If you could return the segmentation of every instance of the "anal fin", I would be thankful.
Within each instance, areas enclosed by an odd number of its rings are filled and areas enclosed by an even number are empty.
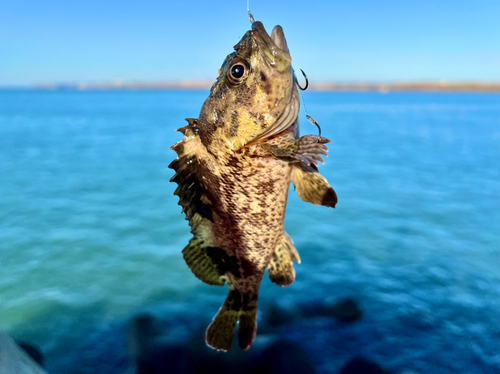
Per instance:
[[[316,205],[321,205],[334,208],[338,200],[335,192],[326,179],[315,169],[303,163],[294,163],[292,170],[292,181],[296,188],[297,194],[301,200],[312,203]]]
[[[271,281],[281,286],[288,286],[295,280],[295,271],[293,267],[292,261],[300,262],[300,257],[291,239],[284,230],[282,235],[279,239],[268,267],[268,271]]]

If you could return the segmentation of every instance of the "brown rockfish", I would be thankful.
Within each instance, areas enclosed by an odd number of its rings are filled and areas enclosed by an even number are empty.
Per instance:
[[[298,113],[300,104],[296,81],[286,40],[282,28],[276,25],[269,37],[261,22],[253,22],[251,30],[246,33],[225,60],[197,119],[187,118],[188,125],[178,129],[185,137],[171,147],[179,156],[168,166],[176,171],[171,180],[179,184],[175,192],[191,227],[192,238],[182,252],[187,265],[200,280],[211,285],[229,285],[229,295],[206,331],[206,343],[216,349],[226,351],[230,349],[236,326],[239,321],[238,338],[240,347],[245,351],[250,347],[256,335],[257,298],[261,280],[266,268],[272,281],[281,286],[289,286],[296,277],[292,261],[301,262],[298,253],[284,228],[284,218],[290,181],[294,183],[299,197],[303,200],[314,204],[335,207],[338,198],[325,178],[318,173],[317,164],[326,153],[329,140],[315,135],[299,136]]]

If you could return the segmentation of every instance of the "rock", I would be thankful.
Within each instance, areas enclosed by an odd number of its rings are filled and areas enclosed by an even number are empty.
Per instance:
[[[185,348],[181,346],[165,345],[158,345],[151,347],[151,351],[142,353],[138,358],[137,363],[137,374],[192,374],[193,372],[192,358],[189,351]]]
[[[298,305],[299,311],[302,316],[306,318],[317,317],[327,317],[330,315],[330,311],[327,305],[324,300],[312,299],[306,303],[302,303]]]
[[[255,365],[255,373],[264,374],[276,374],[280,373],[295,374],[315,374],[317,371],[314,365],[304,350],[297,344],[293,342],[284,340],[278,340],[264,348]]]
[[[192,336],[189,342],[189,347],[193,360],[193,374],[232,374],[236,373],[243,374],[249,374],[249,367],[251,358],[254,354],[255,343],[249,352],[244,352],[239,349],[235,343],[229,352],[220,352],[207,346],[205,342],[205,327],[200,327]]]
[[[277,328],[283,325],[289,324],[294,322],[302,317],[293,309],[287,309],[283,307],[276,303],[271,303],[264,309],[263,316],[263,321],[259,325],[259,334],[265,333],[270,333],[274,332]]]
[[[44,358],[42,353],[38,347],[28,342],[20,341],[16,341],[16,344],[21,348],[36,362],[42,367],[44,366]]]
[[[40,366],[37,362],[36,362],[7,335],[1,332],[0,333],[0,373],[5,374],[48,374]]]
[[[331,315],[341,321],[346,322],[353,322],[358,320],[362,317],[363,313],[359,307],[357,302],[355,300],[348,298],[344,298],[335,303],[331,308]]]
[[[300,308],[301,314],[305,317],[332,317],[344,322],[353,322],[359,320],[362,316],[363,312],[359,307],[356,300],[349,298],[343,298],[334,303],[325,302],[321,300],[317,300],[307,304],[302,304]]]
[[[133,319],[130,323],[127,330],[127,343],[129,356],[134,367],[126,372],[141,374],[234,374],[235,372],[243,374],[251,374],[247,371],[250,354],[242,351],[236,347],[228,352],[219,352],[207,346],[205,342],[205,327],[198,329],[188,341],[177,342],[164,333],[159,320],[148,314],[141,314]]]
[[[162,335],[162,330],[159,321],[153,316],[149,314],[141,314],[132,319],[132,320],[127,327],[127,349],[130,361],[135,364],[143,352],[150,352],[154,344],[156,339]]]
[[[132,319],[127,328],[127,347],[129,358],[133,367],[129,372],[134,372],[138,374],[160,374],[167,373],[171,374],[192,373],[192,358],[189,350],[185,348],[182,344],[176,344],[169,342],[163,331],[160,321],[152,315],[148,314],[141,314]]]
[[[340,370],[338,374],[394,374],[390,371],[387,371],[378,364],[364,357],[359,356],[353,358],[344,365]]]

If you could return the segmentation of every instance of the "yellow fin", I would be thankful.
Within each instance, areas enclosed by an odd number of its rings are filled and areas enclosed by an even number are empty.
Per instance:
[[[206,334],[206,343],[212,348],[223,351],[228,351],[230,350],[237,322],[239,318],[239,311],[227,310],[224,305],[223,306],[207,329]]]
[[[257,328],[257,294],[243,294],[236,290],[230,288],[229,293],[224,303],[210,325],[208,327],[206,333],[206,341],[209,346],[218,350],[225,351],[230,350],[237,322],[239,321],[238,335],[239,345],[241,349],[248,350],[256,336]]]
[[[257,307],[255,302],[255,306],[251,307],[241,311],[239,319],[238,336],[239,345],[241,349],[245,351],[249,349],[252,343],[256,336],[257,330]]]
[[[189,243],[182,251],[184,259],[191,270],[196,277],[206,283],[212,285],[224,285],[226,282],[226,277],[220,274],[219,270],[208,255],[207,252],[208,245],[199,234],[195,234],[195,235],[189,242]]]
[[[301,200],[312,203],[316,205],[321,205],[334,208],[338,200],[335,192],[326,179],[315,169],[301,162],[292,164],[292,182],[294,183],[298,195]]]
[[[270,262],[268,266],[268,271],[271,281],[281,286],[288,286],[295,280],[295,271],[293,267],[292,261],[300,262],[300,257],[291,239],[287,233],[283,230],[283,234],[278,241]]]
[[[230,350],[237,322],[238,322],[241,310],[241,294],[237,291],[230,289],[229,293],[224,303],[206,330],[206,343],[212,348],[223,351],[228,351]]]

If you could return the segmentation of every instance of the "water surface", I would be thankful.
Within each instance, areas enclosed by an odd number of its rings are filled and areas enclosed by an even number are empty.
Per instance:
[[[308,110],[322,125],[324,135],[332,140],[329,157],[320,169],[336,190],[340,200],[335,210],[301,202],[291,188],[285,226],[301,255],[302,264],[296,265],[297,279],[289,288],[276,287],[265,277],[260,294],[260,320],[265,320],[266,307],[274,302],[289,309],[348,296],[358,300],[365,314],[360,321],[346,326],[328,318],[312,318],[284,326],[278,334],[301,343],[323,373],[335,372],[347,359],[357,354],[368,355],[395,371],[410,369],[423,373],[498,373],[500,359],[499,206],[499,96],[495,94],[331,93],[305,93]],[[208,286],[195,279],[179,253],[191,236],[169,181],[174,172],[166,167],[176,155],[168,147],[182,137],[173,130],[184,125],[184,117],[196,117],[207,93],[182,91],[134,92],[74,92],[0,91],[0,329],[40,345],[47,356],[47,368],[54,374],[77,368],[88,372],[119,373],[127,366],[123,326],[133,314],[148,310],[164,320],[173,338],[183,342],[193,330],[208,323],[226,296],[226,288]],[[315,133],[316,129],[303,120],[301,134]]]

